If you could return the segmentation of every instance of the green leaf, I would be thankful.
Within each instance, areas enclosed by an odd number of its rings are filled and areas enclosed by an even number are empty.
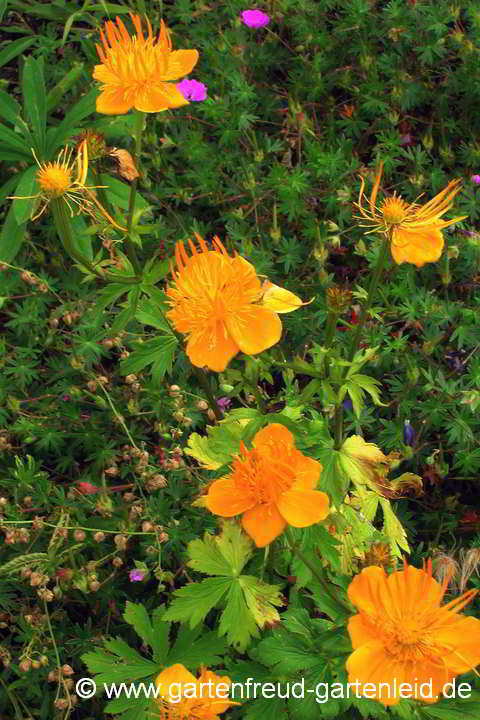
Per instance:
[[[196,570],[207,574],[231,577],[238,577],[241,571],[253,554],[253,544],[249,537],[244,534],[238,524],[232,521],[225,521],[221,535],[216,536],[206,533],[203,540],[198,539],[190,542],[187,549],[190,557],[189,566]]]
[[[36,59],[30,55],[25,62],[22,81],[23,103],[26,119],[31,125],[37,153],[40,159],[44,157],[46,148],[46,97],[44,76],[43,69],[43,57]]]
[[[90,91],[77,102],[72,109],[67,112],[62,122],[55,128],[50,128],[47,133],[47,156],[54,154],[55,150],[74,134],[80,128],[80,124],[84,118],[91,114],[95,111],[96,103],[96,98],[98,94],[97,88],[93,87]]]
[[[123,615],[126,622],[131,625],[139,636],[147,645],[152,646],[153,644],[153,630],[148,613],[143,605],[127,601],[125,611]]]
[[[144,277],[147,283],[153,285],[157,283],[167,275],[170,269],[171,262],[169,258],[156,262],[153,261],[148,263],[145,268]]]
[[[130,659],[130,654],[126,663],[123,656],[119,657],[115,654],[99,650],[86,653],[80,657],[88,668],[90,672],[97,674],[95,679],[98,684],[104,683],[123,682],[141,679],[152,675],[158,673],[159,669],[158,665],[150,661],[143,658],[130,648],[129,650],[139,659]]]
[[[7,43],[0,53],[0,67],[8,64],[11,60],[19,55],[37,40],[36,36],[35,37],[22,38]]]
[[[166,372],[171,372],[174,357],[178,342],[174,335],[165,335],[160,338],[156,338],[148,341],[132,352],[129,357],[121,362],[120,367],[122,374],[126,375],[138,372],[153,363],[152,372],[152,376],[154,381],[159,384],[163,378]]]
[[[18,102],[10,95],[3,90],[0,90],[0,117],[8,121],[13,125],[15,125],[17,119],[21,112],[21,108]]]
[[[384,522],[383,531],[387,537],[392,549],[393,555],[400,558],[402,557],[402,550],[409,553],[410,549],[408,544],[406,532],[402,525],[394,513],[388,499],[381,497],[380,496],[379,501],[382,507],[384,516]]]
[[[103,711],[109,714],[118,714],[126,711],[130,712],[133,710],[138,713],[137,717],[141,720],[147,720],[148,717],[147,712],[153,701],[142,696],[142,693],[139,693],[139,699],[135,698],[133,692],[129,698],[126,694],[107,703]],[[125,720],[126,715],[122,715],[121,718]]]
[[[178,590],[174,591],[174,599],[164,616],[164,620],[171,621],[187,622],[192,629],[201,622],[207,614],[225,595],[228,591],[231,584],[229,578],[216,577],[214,578],[208,578],[199,583],[192,583]]]
[[[185,448],[185,452],[193,457],[202,465],[208,469],[217,469],[231,462],[233,456],[239,452],[240,448],[240,442],[243,436],[244,429],[244,425],[239,422],[233,421],[228,417],[217,425],[213,427],[207,425],[207,437],[194,433],[189,436],[188,443],[188,448]]]
[[[0,124],[0,144],[10,150],[20,155],[30,163],[32,160],[32,154],[30,149],[25,142],[25,137],[2,124]]]
[[[13,203],[9,210],[0,234],[0,261],[11,263],[19,251],[24,239],[26,228],[26,223],[18,225],[14,217]]]
[[[73,67],[69,70],[55,86],[48,92],[46,100],[47,113],[51,113],[62,101],[66,93],[76,84],[83,72],[84,67],[84,63],[74,63]]]
[[[38,187],[36,179],[36,174],[38,167],[32,166],[24,171],[18,184],[15,193],[18,197],[13,201],[13,211],[17,225],[21,225],[30,219],[35,204],[38,203],[38,198],[28,196],[35,196],[38,192]]]
[[[128,304],[126,308],[118,314],[111,327],[111,334],[114,335],[123,330],[131,320],[135,317],[140,291],[139,285],[128,291]]]
[[[181,663],[190,670],[194,670],[201,666],[213,666],[218,665],[224,662],[224,656],[226,648],[224,640],[214,631],[206,632],[200,627],[193,629],[183,625],[179,630],[176,641],[169,653],[165,662],[165,665],[169,666],[177,663]]]
[[[329,441],[329,444],[322,447],[317,453],[317,458],[323,467],[317,489],[326,492],[332,499],[334,504],[338,506],[342,503],[349,486],[350,480],[344,471],[340,461],[340,452],[333,449],[333,441]]]
[[[167,333],[173,336],[173,333],[171,327],[164,316],[165,308],[161,308],[152,300],[144,298],[138,303],[137,310],[135,316],[142,324],[151,326],[157,329]]]
[[[218,631],[220,635],[225,635],[229,644],[233,645],[238,651],[243,652],[248,645],[252,637],[259,637],[259,632],[254,618],[247,605],[245,595],[239,581],[235,581],[230,584],[228,593],[226,606],[221,615]]]
[[[150,645],[152,648],[154,661],[161,665],[164,665],[169,651],[169,638],[170,624],[164,621],[164,616],[166,609],[165,605],[161,605],[153,611],[152,618],[152,623],[153,631]]]
[[[259,642],[253,654],[254,658],[259,661],[270,667],[275,668],[275,672],[288,674],[304,670],[314,666],[318,663],[318,654],[311,641],[305,641],[298,635],[291,635],[281,626],[273,631],[269,636]]]
[[[132,286],[119,283],[111,283],[97,292],[97,301],[94,308],[94,313],[100,313],[104,311],[107,306],[112,304],[124,294],[130,290]]]
[[[130,185],[122,182],[116,178],[103,172],[100,176],[100,185],[105,185],[108,187],[105,191],[108,199],[111,204],[123,210],[128,210],[130,193]],[[150,207],[148,202],[137,191],[135,198],[135,204],[136,210],[144,211]]]
[[[288,717],[286,704],[285,700],[274,696],[273,698],[258,698],[252,702],[249,702],[245,710],[245,720],[272,720],[286,719]]]

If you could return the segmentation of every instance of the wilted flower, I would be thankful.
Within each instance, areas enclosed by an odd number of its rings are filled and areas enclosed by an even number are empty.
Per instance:
[[[429,703],[436,702],[446,683],[451,682],[457,675],[474,669],[480,662],[480,620],[458,613],[476,596],[477,590],[471,590],[441,607],[441,602],[447,588],[447,580],[440,584],[432,578],[432,564],[430,559],[426,569],[421,570],[404,563],[404,569],[387,576],[383,568],[372,566],[365,569],[354,578],[348,589],[349,599],[360,611],[347,622],[354,651],[347,660],[346,667],[350,682],[358,686],[362,695],[364,685],[369,698],[375,698],[386,706],[398,704],[403,682],[408,685],[409,697]]]
[[[12,196],[11,199],[24,199],[39,198],[42,202],[40,209],[31,219],[37,220],[47,208],[50,202],[61,199],[65,202],[73,217],[74,211],[70,203],[72,203],[78,207],[78,212],[85,212],[95,217],[95,208],[97,208],[107,221],[115,227],[121,230],[126,230],[118,226],[97,199],[93,191],[101,186],[86,186],[88,167],[88,156],[87,141],[83,140],[79,145],[75,159],[72,161],[73,148],[66,147],[61,150],[55,162],[40,163],[32,149],[32,152],[39,168],[36,174],[36,179],[41,190],[37,195],[24,197]]]
[[[146,571],[139,569],[134,569],[129,572],[129,578],[131,582],[138,582],[142,581],[145,577],[146,573]]]
[[[436,261],[440,258],[444,244],[442,229],[462,220],[468,216],[461,216],[445,221],[439,219],[451,208],[455,195],[461,190],[461,180],[454,180],[448,183],[447,187],[439,193],[431,200],[422,206],[414,202],[410,204],[395,194],[391,197],[385,198],[379,207],[375,204],[383,170],[383,162],[377,174],[370,198],[367,202],[367,209],[363,205],[365,181],[361,176],[361,185],[357,207],[360,211],[360,217],[374,227],[368,232],[381,232],[390,237],[392,256],[397,265],[407,261],[421,268],[425,263]]]
[[[258,28],[266,26],[269,22],[270,19],[268,15],[262,11],[256,9],[254,10],[246,10],[241,13],[242,19],[244,24],[251,28]]]
[[[177,84],[176,87],[186,99],[196,102],[200,102],[205,100],[207,96],[207,86],[201,82],[185,78],[182,82]]]
[[[129,35],[121,19],[117,17],[116,24],[110,20],[105,23],[105,32],[100,32],[103,47],[97,44],[97,50],[101,63],[95,66],[93,77],[102,83],[101,93],[96,102],[97,112],[105,114],[125,114],[132,108],[149,113],[158,112],[188,104],[184,96],[172,82],[188,74],[197,63],[199,55],[196,49],[172,51],[170,35],[162,19],[158,38],[153,37],[150,21],[146,18],[148,37],[144,37],[140,16],[129,13],[137,34],[133,38]]]
[[[198,367],[206,367],[218,372],[224,371],[230,361],[240,350],[248,355],[255,355],[276,344],[281,337],[282,326],[278,313],[290,312],[299,308],[303,303],[296,295],[266,281],[262,285],[253,266],[241,256],[230,257],[218,237],[213,237],[213,249],[209,250],[203,238],[196,233],[196,238],[200,245],[200,250],[189,240],[192,257],[187,256],[183,243],[177,243],[175,253],[177,269],[173,271],[174,284],[165,291],[172,309],[166,313],[176,330],[187,335],[186,352],[192,364]]]
[[[231,517],[241,514],[243,528],[259,547],[264,547],[281,534],[287,525],[299,528],[307,527],[323,520],[329,512],[329,500],[325,493],[315,490],[322,468],[319,462],[302,454],[295,446],[293,434],[284,426],[273,422],[258,432],[252,442],[253,448],[249,451],[242,442],[240,454],[234,459],[232,473],[215,481],[210,485],[204,504],[213,513],[222,517]]]

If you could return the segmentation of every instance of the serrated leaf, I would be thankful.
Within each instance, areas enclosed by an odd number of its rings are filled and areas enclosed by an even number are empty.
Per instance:
[[[224,655],[226,648],[224,639],[219,637],[215,631],[203,633],[199,638],[200,628],[192,629],[186,626],[182,626],[179,630],[176,641],[168,655],[165,664],[170,665],[181,663],[190,670],[194,670],[201,666],[214,666],[220,664],[224,661]]]
[[[321,463],[323,467],[317,487],[317,489],[325,492],[332,498],[334,505],[338,506],[342,503],[348,489],[350,482],[349,478],[344,471],[340,462],[340,452],[333,449],[333,440],[327,445],[325,445],[319,449],[316,455],[316,459]]]
[[[142,640],[148,645],[152,646],[153,638],[153,628],[148,614],[146,608],[142,605],[127,601],[125,611],[123,615],[126,622],[131,625]]]
[[[273,698],[259,698],[251,702],[246,706],[245,713],[245,720],[259,720],[260,717],[263,720],[279,720],[280,718],[285,719],[287,718],[287,708],[285,700],[274,696]]]
[[[393,555],[400,558],[402,557],[402,550],[408,553],[410,552],[406,532],[402,525],[394,513],[388,499],[382,497],[378,498],[383,510],[384,518],[383,532],[386,535],[391,546]]]
[[[218,631],[220,635],[225,635],[229,644],[233,645],[238,651],[243,652],[246,648],[252,638],[260,637],[255,620],[246,603],[245,596],[239,581],[235,581],[230,584],[225,610],[221,614]]]
[[[213,607],[225,596],[229,589],[230,581],[228,578],[217,577],[213,578],[208,578],[199,583],[192,583],[174,592],[174,599],[164,615],[164,620],[171,621],[175,621],[188,623],[192,628],[199,624]]]
[[[168,334],[173,335],[171,327],[164,316],[164,308],[159,307],[155,302],[144,298],[139,302],[135,316],[142,324],[151,326]]]
[[[104,712],[110,714],[116,714],[128,711],[129,712],[135,709],[135,712],[142,713],[137,716],[142,720],[147,720],[148,717],[147,712],[150,707],[151,709],[152,700],[140,696],[138,699],[133,696],[131,697],[123,696],[115,699],[108,702],[103,711]],[[125,715],[121,715],[122,719],[125,720]]]
[[[218,552],[217,559],[223,558],[226,561],[224,567],[228,568],[227,576],[238,576],[243,568],[251,557],[253,553],[253,543],[236,522],[232,521],[225,521],[221,534],[217,536],[206,534],[204,539],[206,546],[215,547]],[[205,551],[206,547],[202,548],[198,545],[193,546],[193,554],[189,552],[192,559],[192,567],[206,573],[208,571],[202,569],[201,564],[202,563],[201,552]],[[221,572],[217,574],[223,575],[225,573]]]
[[[282,628],[278,628],[272,632],[270,636],[260,641],[257,646],[254,653],[254,658],[262,662],[269,667],[275,668],[275,672],[289,674],[304,670],[314,666],[318,663],[318,655],[314,648],[310,642],[306,642],[298,635],[291,635]]]
[[[138,680],[152,675],[158,672],[158,665],[148,660],[142,658],[125,662],[120,663],[120,657],[99,649],[94,651],[86,653],[81,656],[82,661],[86,664],[90,672],[96,674],[95,681],[100,684],[103,683],[124,682]]]
[[[243,591],[248,608],[259,628],[263,629],[267,623],[275,623],[280,621],[280,616],[276,608],[285,605],[286,603],[282,595],[280,586],[268,584],[253,576],[242,575],[237,579]]]
[[[169,636],[170,624],[164,620],[166,609],[166,605],[161,605],[154,610],[152,614],[152,624],[153,630],[151,646],[153,651],[153,657],[154,661],[162,665],[165,664],[165,660],[169,651]]]
[[[215,427],[207,426],[207,437],[194,433],[189,436],[188,445],[184,452],[194,457],[201,465],[208,469],[217,469],[225,465],[230,463],[234,455],[238,454],[240,450],[240,442],[243,436],[244,426],[241,422],[233,421],[229,419],[221,422]]]
[[[203,540],[197,539],[190,542],[187,549],[190,559],[188,563],[189,567],[209,575],[214,575],[226,577],[233,577],[232,569],[229,563],[221,552],[214,536],[206,533]]]
[[[170,372],[178,342],[175,336],[171,335],[164,335],[160,338],[156,338],[147,341],[131,353],[129,357],[121,362],[120,366],[122,374],[126,375],[139,372],[149,365],[153,365],[152,370],[152,375],[157,383],[161,380],[166,372]]]

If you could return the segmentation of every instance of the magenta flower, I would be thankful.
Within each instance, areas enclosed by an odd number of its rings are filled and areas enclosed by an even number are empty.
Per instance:
[[[207,96],[207,86],[202,83],[195,80],[190,80],[186,78],[176,85],[176,89],[181,92],[185,99],[196,102],[200,102],[205,100]]]
[[[146,573],[145,571],[138,569],[134,569],[129,572],[129,578],[131,582],[138,582],[143,581],[144,577],[145,577]]]
[[[267,14],[259,10],[246,10],[241,13],[242,21],[243,19],[244,24],[251,28],[258,28],[266,26],[269,22],[270,18]]]
[[[471,181],[475,184],[479,185],[480,183],[480,174],[475,174],[471,176]]]

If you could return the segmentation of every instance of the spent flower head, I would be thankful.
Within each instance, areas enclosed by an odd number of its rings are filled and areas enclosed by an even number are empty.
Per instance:
[[[468,216],[461,216],[448,220],[441,220],[442,216],[451,208],[454,198],[461,188],[461,180],[454,180],[448,183],[447,187],[423,206],[414,202],[409,204],[395,193],[390,197],[385,198],[380,205],[376,204],[383,168],[383,162],[377,173],[375,182],[369,199],[364,198],[365,181],[362,175],[358,201],[355,205],[360,211],[359,219],[365,220],[373,228],[367,232],[381,232],[391,239],[391,255],[397,264],[408,262],[420,267],[426,263],[438,261],[442,253],[444,242],[441,230]],[[366,199],[367,208],[363,203]]]

